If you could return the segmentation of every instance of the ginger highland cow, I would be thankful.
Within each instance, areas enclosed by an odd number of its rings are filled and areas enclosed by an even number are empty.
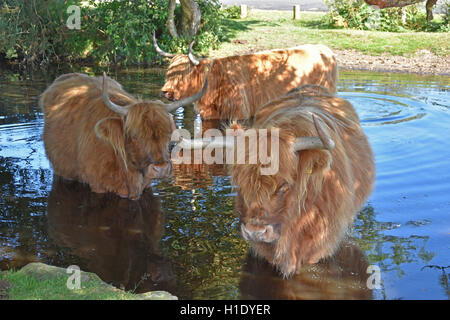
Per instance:
[[[272,100],[258,110],[249,129],[267,129],[269,133],[278,127],[279,139],[279,171],[273,175],[262,175],[260,170],[263,164],[233,164],[232,169],[232,178],[238,189],[235,206],[241,220],[241,230],[243,238],[250,242],[252,250],[256,255],[264,258],[278,269],[285,278],[299,272],[302,265],[316,263],[321,259],[332,255],[345,235],[357,211],[362,207],[372,190],[375,177],[374,157],[368,141],[360,126],[359,119],[352,105],[347,101],[336,96],[326,88],[313,85],[307,85],[295,89],[280,98]]]
[[[197,59],[192,53],[192,42],[187,55],[167,53],[160,49],[153,34],[154,47],[159,54],[172,59],[166,75],[166,81],[161,91],[166,98],[176,100],[189,96],[200,89],[204,82],[206,74],[210,72],[208,87],[204,95],[195,105],[203,119],[219,119],[226,120],[247,119],[254,115],[258,107],[286,93],[290,90],[301,85],[310,84],[320,85],[329,89],[332,93],[336,93],[337,77],[337,64],[333,53],[328,47],[321,45],[304,45],[287,49],[280,49],[214,59]]]
[[[137,199],[153,178],[161,178],[169,174],[171,170],[168,148],[171,132],[176,128],[169,113],[182,105],[189,104],[201,97],[207,84],[204,85],[203,90],[192,96],[170,104],[165,104],[160,101],[139,101],[123,90],[120,84],[104,75],[100,77],[92,77],[82,74],[73,73],[60,76],[43,93],[39,103],[44,113],[44,131],[43,136],[46,152],[56,174],[70,180],[75,180],[89,184],[93,192],[99,193],[112,192],[126,198]]]

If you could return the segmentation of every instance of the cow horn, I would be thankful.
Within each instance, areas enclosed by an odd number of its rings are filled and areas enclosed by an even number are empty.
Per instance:
[[[106,107],[107,107],[112,111],[119,114],[124,116],[128,114],[128,109],[125,107],[120,106],[114,103],[109,99],[108,88],[107,83],[106,74],[104,71],[103,76],[102,99]]]
[[[153,41],[153,45],[157,53],[162,56],[171,58],[175,56],[175,54],[169,53],[166,52],[161,49],[158,45],[156,39],[155,31],[153,29],[153,35],[152,37]]]
[[[200,61],[196,58],[192,52],[192,48],[195,42],[195,40],[194,40],[190,43],[188,53],[188,57],[192,64],[196,66],[199,65]]]
[[[335,144],[333,140],[327,135],[317,119],[316,115],[312,115],[314,125],[318,134],[318,137],[300,137],[295,139],[294,148],[295,152],[296,151],[311,149],[321,149],[330,150],[334,148]]]
[[[174,102],[170,104],[166,104],[166,111],[171,112],[182,106],[191,104],[196,101],[200,99],[204,94],[208,85],[208,77],[206,77],[203,87],[200,91],[195,94],[191,96]]]

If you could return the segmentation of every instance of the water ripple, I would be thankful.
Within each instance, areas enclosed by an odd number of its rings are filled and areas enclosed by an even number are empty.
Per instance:
[[[424,102],[407,97],[361,92],[344,92],[340,94],[340,96],[350,101],[354,106],[359,114],[362,126],[373,126],[391,124],[395,124],[403,122],[411,121],[423,118],[426,114],[425,110],[427,106]]]

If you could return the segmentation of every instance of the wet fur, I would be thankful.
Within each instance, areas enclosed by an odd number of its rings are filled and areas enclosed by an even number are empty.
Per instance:
[[[375,167],[373,154],[367,139],[360,126],[357,114],[349,102],[336,96],[325,88],[317,86],[309,85],[292,90],[284,96],[268,103],[257,111],[251,128],[280,128],[280,168],[277,174],[270,176],[260,175],[260,164],[232,165],[232,180],[238,188],[236,207],[242,222],[256,225],[273,224],[281,224],[281,231],[278,239],[272,243],[251,242],[252,249],[255,254],[264,258],[277,267],[285,278],[290,276],[304,264],[316,263],[321,259],[332,255],[351,224],[356,213],[362,206],[372,191],[375,178]],[[318,136],[310,114],[312,113],[321,120],[335,144],[335,148],[330,151],[324,150],[305,150],[294,153],[292,145],[296,137],[309,136]],[[280,196],[277,192],[280,184],[287,182],[289,187],[288,191]]]
[[[159,163],[169,159],[167,147],[171,131],[169,116],[162,103],[158,101],[140,102],[123,90],[120,84],[108,77],[108,91],[111,101],[119,105],[132,105],[126,118],[114,113],[103,104],[101,96],[102,78],[73,73],[60,76],[43,93],[39,102],[44,114],[45,123],[43,137],[47,155],[56,174],[67,179],[75,180],[89,184],[93,192],[113,192],[121,196],[134,199],[138,198],[151,180],[147,174],[149,162]]]
[[[186,55],[178,55],[173,58],[166,75],[166,82],[162,90],[170,94],[172,98],[178,100],[193,94],[202,88],[207,70],[211,67],[207,91],[196,105],[203,119],[246,119],[254,115],[258,108],[272,99],[276,98],[301,85],[308,84],[314,84],[324,86],[334,93],[336,92],[337,79],[337,66],[335,58],[332,52],[328,47],[321,45],[305,45],[293,48],[265,51],[252,54],[214,59],[203,59],[198,66],[192,65]]]

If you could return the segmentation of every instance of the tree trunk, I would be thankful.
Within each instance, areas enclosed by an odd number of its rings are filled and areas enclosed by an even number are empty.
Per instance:
[[[178,38],[178,34],[175,23],[175,16],[174,12],[176,5],[176,0],[170,0],[169,7],[168,11],[169,10],[167,23],[167,27],[170,34],[173,38]]]
[[[432,9],[435,4],[436,4],[437,0],[427,0],[426,5],[427,18],[427,22],[431,22],[429,21],[433,20],[433,16]]]
[[[193,0],[180,0],[181,8],[182,11],[180,32],[178,32],[175,22],[175,15],[174,13],[176,5],[176,0],[170,0],[169,5],[169,10],[167,22],[167,26],[170,34],[173,38],[178,38],[180,34],[186,37],[191,38],[197,33],[199,25],[201,21],[201,13],[198,4]]]
[[[201,19],[201,13],[198,4],[193,0],[180,0],[182,10],[181,27],[181,34],[191,39],[197,32]]]

